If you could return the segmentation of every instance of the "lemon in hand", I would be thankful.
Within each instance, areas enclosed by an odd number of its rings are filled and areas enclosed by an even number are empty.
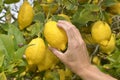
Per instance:
[[[34,39],[30,42],[28,47],[26,48],[25,53],[26,59],[29,65],[34,65],[35,63],[35,65],[41,62],[42,62],[43,58],[44,60],[45,54],[45,48],[46,50],[45,44],[42,38],[36,38]]]
[[[101,21],[98,21],[94,23],[92,27],[91,32],[92,37],[96,43],[99,43],[104,40],[109,40],[111,35],[111,30],[109,25],[105,22]]]
[[[45,24],[44,31],[44,35],[46,40],[51,46],[60,50],[65,50],[66,48],[67,40],[68,42],[67,36],[64,30],[58,27],[57,26],[57,22],[53,21],[49,21]]]
[[[20,8],[18,15],[18,21],[20,30],[22,30],[31,24],[34,16],[34,12],[32,7],[29,3],[28,1],[24,1]]]

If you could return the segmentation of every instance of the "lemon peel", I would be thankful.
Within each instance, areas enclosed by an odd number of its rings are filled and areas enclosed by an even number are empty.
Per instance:
[[[113,5],[108,8],[110,13],[115,14],[120,14],[120,2],[117,2],[117,3]]]
[[[59,61],[57,57],[47,48],[45,52],[45,57],[42,63],[40,63],[36,66],[38,66],[38,70],[41,71],[47,70],[55,66],[58,61]]]
[[[110,40],[109,40],[107,45],[102,45],[104,44],[100,45],[100,49],[102,53],[103,52],[109,54],[115,50],[115,40],[116,42],[115,38],[115,34],[112,34]]]
[[[57,15],[60,16],[64,18],[68,21],[71,22],[70,17],[62,13]]]
[[[68,42],[67,36],[64,30],[58,27],[57,26],[57,22],[53,21],[49,21],[45,24],[44,31],[44,35],[46,40],[51,46],[60,50],[65,50],[66,48],[67,40]]]
[[[29,65],[34,65],[35,63],[35,65],[41,62],[43,61],[41,60],[43,60],[45,56],[45,52],[46,48],[44,41],[42,38],[36,38],[34,39],[30,42],[28,47],[26,48],[25,53],[26,59]]]
[[[50,15],[56,12],[58,8],[58,5],[56,4],[41,4],[42,8],[46,15],[48,15],[49,12]]]
[[[96,43],[99,43],[104,40],[109,40],[111,35],[111,29],[109,25],[105,22],[101,21],[98,21],[94,23],[92,27],[91,32],[92,37]]]
[[[18,15],[18,21],[20,30],[22,30],[31,24],[34,16],[34,12],[32,7],[29,3],[28,1],[24,1],[20,8]]]

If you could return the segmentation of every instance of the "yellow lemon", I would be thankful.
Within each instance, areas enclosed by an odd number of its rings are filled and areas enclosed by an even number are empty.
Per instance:
[[[44,60],[45,54],[45,48],[46,50],[45,44],[42,38],[36,38],[32,40],[29,44],[28,49],[27,47],[25,51],[26,59],[29,65],[37,64],[41,62],[42,62],[43,58]]]
[[[100,65],[100,61],[101,62],[99,57],[98,56],[94,56],[92,60],[93,63],[97,65]]]
[[[68,21],[71,22],[70,17],[64,14],[58,14],[58,16],[60,16],[64,18]]]
[[[40,63],[36,66],[38,66],[38,70],[41,71],[47,70],[55,66],[58,61],[59,61],[57,57],[47,48],[45,52],[45,57],[42,63]]]
[[[65,73],[64,69],[58,69],[59,77],[60,75],[60,80],[65,80]]]
[[[56,4],[41,4],[42,7],[44,12],[45,12],[45,13],[47,16],[49,12],[50,15],[56,12],[58,8],[58,5]]]
[[[111,29],[109,25],[105,22],[102,21],[98,21],[94,23],[91,30],[91,34],[93,39],[96,43],[99,43],[104,40],[109,40],[111,35]]]
[[[66,48],[67,40],[68,42],[67,36],[64,30],[58,27],[57,26],[57,22],[53,21],[49,21],[45,24],[44,31],[44,35],[46,40],[51,46],[60,50],[65,50]]]
[[[109,13],[116,14],[120,14],[120,2],[117,2],[117,3],[109,7],[108,10],[111,12]]]
[[[112,34],[110,39],[107,44],[107,45],[104,46],[104,42],[103,44],[100,44],[100,50],[105,53],[109,54],[115,50],[115,42],[116,42],[115,38],[115,34]]]
[[[29,3],[28,1],[24,1],[20,8],[18,15],[18,21],[20,30],[22,30],[31,24],[34,16],[34,12],[32,7]]]
[[[47,0],[47,3],[51,3],[55,0]]]

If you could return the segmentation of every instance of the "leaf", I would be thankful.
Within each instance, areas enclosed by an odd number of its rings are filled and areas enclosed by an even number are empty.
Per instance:
[[[11,36],[6,35],[4,34],[0,34],[0,47],[4,52],[6,57],[12,58],[14,54],[14,44]]]
[[[0,67],[2,67],[4,60],[5,55],[1,49],[0,50]]]
[[[4,72],[0,73],[0,80],[7,80],[6,76]]]
[[[15,58],[17,59],[21,59],[23,57],[25,50],[28,46],[27,45],[23,46],[23,47],[18,49],[15,53]]]
[[[45,18],[44,13],[40,12],[38,13],[36,13],[34,17],[34,21],[39,21],[43,23],[45,20]]]
[[[116,3],[118,2],[115,0],[103,0],[102,5],[103,6],[109,7],[110,6],[115,4]]]
[[[18,49],[20,44],[25,44],[25,40],[22,33],[21,32],[17,27],[11,24],[9,24],[8,35],[13,37],[14,42],[16,50],[17,49]]]
[[[6,24],[2,24],[0,25],[1,29],[7,32],[9,28],[9,27],[8,23],[4,23]]]
[[[0,0],[0,13],[2,11],[3,7],[3,2],[4,1]]]
[[[43,32],[43,24],[39,22],[37,22],[26,29],[28,30],[26,31],[29,31],[29,35],[33,37],[36,36],[38,36],[38,34]]]
[[[9,4],[15,3],[21,1],[19,0],[4,0],[4,3]]]
[[[98,6],[93,4],[85,4],[87,5],[83,5],[85,6],[82,10],[80,9],[74,14],[72,20],[73,24],[74,24],[78,27],[81,25],[85,25],[86,24],[90,21],[100,20],[99,19],[99,10],[100,10]]]
[[[115,63],[118,62],[120,63],[120,50],[118,49],[116,49],[114,53],[111,55],[106,57],[110,60],[111,63]]]

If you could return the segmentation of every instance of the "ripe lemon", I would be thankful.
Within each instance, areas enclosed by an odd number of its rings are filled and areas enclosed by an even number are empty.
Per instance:
[[[58,27],[57,26],[57,22],[53,21],[49,21],[45,24],[44,31],[44,35],[46,40],[51,46],[60,50],[65,50],[66,48],[67,40],[68,42],[67,36],[64,30]]]
[[[18,21],[20,30],[22,30],[31,24],[34,16],[34,12],[32,7],[29,3],[28,1],[24,1],[20,8],[18,15]]]
[[[105,22],[102,21],[98,21],[94,23],[91,30],[91,34],[93,39],[96,43],[99,43],[104,40],[109,40],[111,35],[111,29],[109,25]]]
[[[47,0],[47,3],[51,3],[55,0]]]
[[[45,44],[42,38],[36,38],[32,40],[29,44],[28,49],[27,47],[25,51],[26,59],[27,60],[29,65],[32,65],[37,64],[41,62],[42,62],[43,58],[44,60],[45,54],[45,48],[46,50]]]
[[[107,45],[104,46],[104,42],[103,44],[100,44],[100,50],[105,53],[109,54],[115,50],[115,40],[116,42],[115,38],[115,34],[112,34],[110,39],[107,44]]]
[[[38,70],[41,71],[43,71],[51,68],[55,66],[55,64],[59,61],[57,57],[47,48],[45,52],[45,57],[42,63],[40,63],[36,66],[38,66]]]
[[[100,61],[101,62],[99,57],[98,56],[94,56],[92,60],[93,63],[97,65],[100,65]]]
[[[64,18],[68,21],[71,22],[70,17],[64,14],[58,14],[58,16],[60,16]]]
[[[46,15],[48,15],[49,12],[50,15],[56,12],[58,8],[58,5],[56,4],[41,4],[42,8]]]
[[[109,13],[116,14],[120,14],[120,2],[117,3],[109,7],[108,10],[111,12]]]

